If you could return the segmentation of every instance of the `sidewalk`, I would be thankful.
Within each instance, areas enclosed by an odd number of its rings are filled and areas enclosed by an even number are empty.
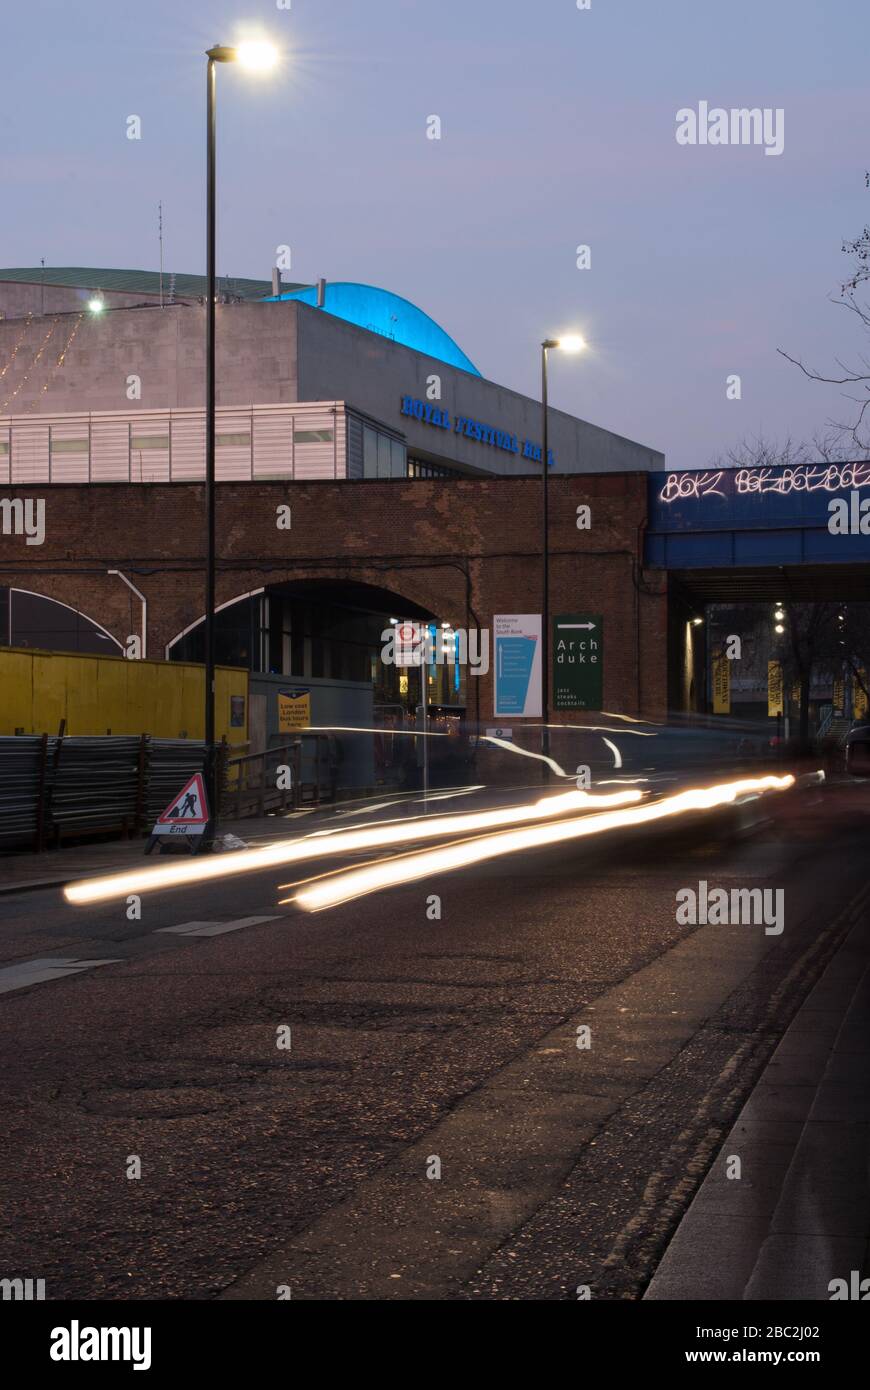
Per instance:
[[[144,853],[147,836],[134,839],[70,845],[36,854],[30,851],[0,855],[0,895],[63,885],[75,879],[110,873],[145,864],[161,862],[161,857],[155,852],[148,858]],[[236,819],[220,822],[220,834],[231,833],[251,846],[262,844],[296,833],[301,823],[316,820],[316,812],[294,814]]]
[[[851,1288],[870,1273],[870,914],[865,902],[860,917],[791,1023],[671,1241],[644,1297],[651,1300],[829,1300],[831,1280],[842,1280]],[[736,1157],[740,1160],[740,1178],[727,1174]]]

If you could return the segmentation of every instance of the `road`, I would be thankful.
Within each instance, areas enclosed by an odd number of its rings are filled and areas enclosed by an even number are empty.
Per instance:
[[[0,1085],[2,1174],[8,1214],[0,1242],[0,1273],[45,1278],[47,1298],[492,1299],[639,1298],[721,1140],[798,1005],[843,937],[849,907],[866,886],[867,786],[783,794],[751,834],[711,816],[698,828],[532,852],[362,898],[325,912],[303,913],[280,887],[295,876],[279,869],[142,897],[142,919],[128,921],[126,900],[72,908],[56,889],[0,896],[0,1048],[8,1060]],[[675,894],[702,880],[718,886],[784,888],[786,916],[781,936],[752,925],[682,925],[676,920]],[[21,967],[44,959],[110,961],[67,974],[50,965],[39,979]],[[334,867],[326,857],[305,873]]]

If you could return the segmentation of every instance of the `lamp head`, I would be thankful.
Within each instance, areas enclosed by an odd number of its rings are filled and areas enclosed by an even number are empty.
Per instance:
[[[237,62],[243,67],[252,71],[269,71],[277,65],[279,58],[279,50],[273,43],[264,39],[247,39],[234,46],[216,45],[207,51],[207,57],[216,62]]]

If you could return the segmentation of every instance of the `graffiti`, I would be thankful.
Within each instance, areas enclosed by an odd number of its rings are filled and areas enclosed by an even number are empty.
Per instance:
[[[786,496],[796,493],[836,492],[870,487],[870,462],[851,462],[814,465],[808,464],[790,466],[745,468],[712,472],[693,471],[669,474],[665,485],[659,495],[661,501],[668,504],[683,500],[715,496],[725,499],[729,493],[740,496],[775,494]]]
[[[857,463],[785,466],[781,469],[767,468],[742,469],[737,471],[735,479],[736,491],[740,494],[752,493],[789,495],[794,492],[835,492],[847,489],[857,489],[870,486],[870,463]]]
[[[724,476],[723,470],[715,473],[702,472],[674,473],[669,475],[665,486],[660,494],[660,500],[669,503],[682,499],[716,495],[724,498],[725,494],[718,490],[718,484]]]

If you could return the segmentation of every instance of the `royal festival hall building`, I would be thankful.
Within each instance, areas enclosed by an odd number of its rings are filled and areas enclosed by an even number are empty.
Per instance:
[[[448,333],[422,309],[385,289],[345,282],[279,288],[266,282],[221,280],[217,322],[218,478],[363,479],[530,474],[540,469],[541,403],[488,380]],[[0,482],[192,481],[204,474],[204,277],[162,276],[150,272],[43,268],[0,271]],[[664,468],[664,457],[655,450],[555,409],[550,414],[551,467],[557,472],[634,472]]]
[[[437,622],[439,629],[489,627],[492,611],[535,610],[540,589],[541,404],[487,378],[447,331],[420,307],[385,289],[343,281],[289,286],[273,280],[220,280],[217,311],[218,661],[269,679],[365,686],[370,701],[411,711],[420,697],[419,676],[383,664],[381,634],[392,617]],[[204,526],[199,488],[205,472],[205,278],[118,269],[0,269],[0,489],[47,498],[49,540],[42,548],[19,543],[0,573],[0,646],[120,655],[125,634],[141,627],[151,659],[203,659],[202,565]],[[647,474],[665,467],[662,453],[554,408],[549,417],[552,474],[628,504],[627,541],[609,539],[597,582],[615,592],[602,567],[635,563]],[[429,700],[480,708],[486,683],[447,663],[429,672]],[[293,528],[275,555],[274,531],[256,531],[266,496],[293,504]],[[596,599],[576,560],[556,560],[553,580],[567,563],[577,604]],[[117,518],[116,534],[94,539],[107,507]],[[68,545],[52,555],[62,514]],[[495,590],[475,557],[482,547],[493,555],[484,563]],[[629,594],[632,631],[642,621]],[[148,598],[144,612],[126,580]]]

